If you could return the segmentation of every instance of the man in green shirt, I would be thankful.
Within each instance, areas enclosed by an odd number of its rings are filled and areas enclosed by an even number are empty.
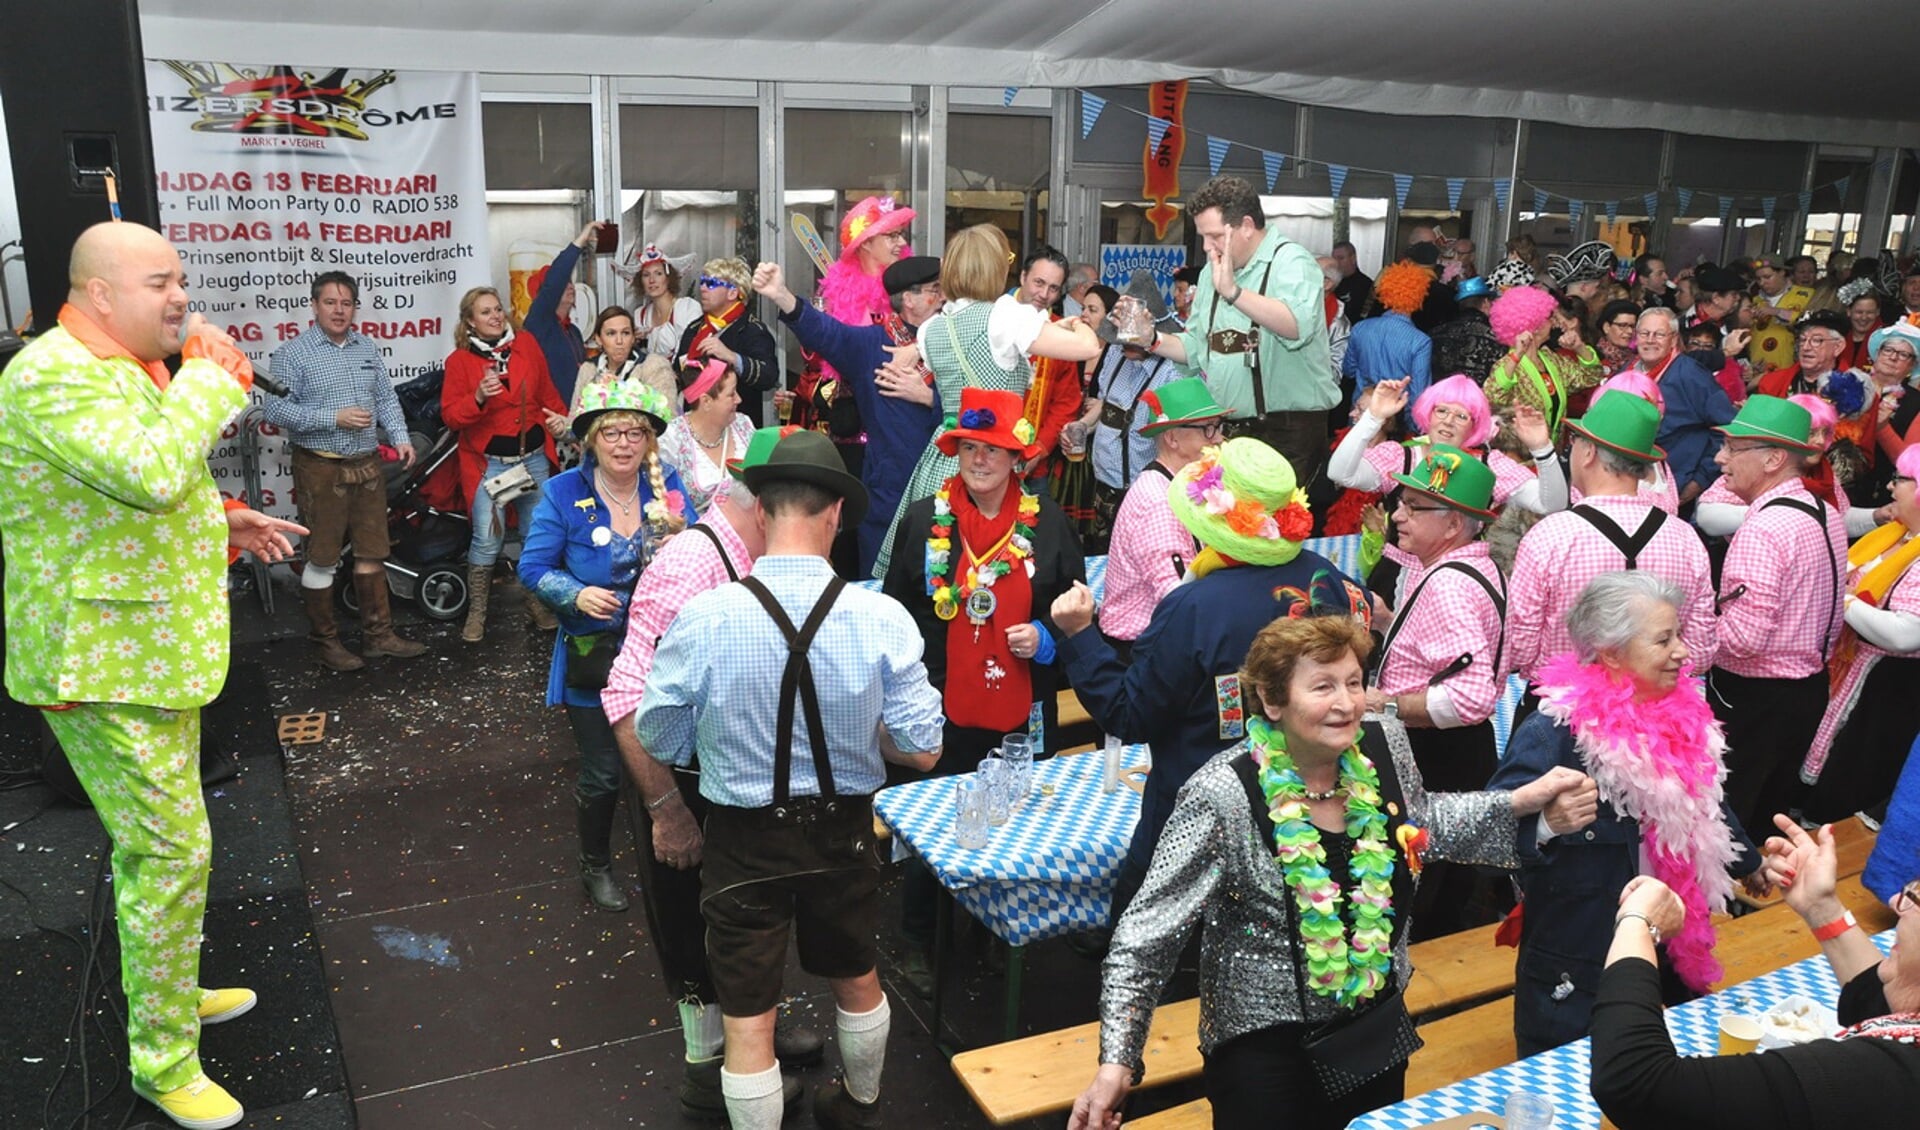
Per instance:
[[[1207,181],[1188,201],[1187,211],[1212,269],[1202,272],[1185,330],[1156,338],[1154,352],[1199,371],[1217,402],[1230,411],[1228,434],[1259,437],[1288,458],[1303,489],[1314,480],[1328,455],[1327,413],[1340,399],[1337,378],[1331,363],[1320,266],[1312,252],[1268,229],[1255,187],[1242,177],[1224,176]]]

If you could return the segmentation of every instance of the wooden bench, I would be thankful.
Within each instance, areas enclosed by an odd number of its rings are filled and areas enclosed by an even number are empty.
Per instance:
[[[1098,1068],[1099,1026],[1097,1021],[961,1053],[952,1059],[952,1068],[978,1107],[996,1126],[1067,1110]],[[1512,990],[1514,952],[1492,944],[1493,926],[1486,926],[1413,945],[1409,953],[1416,969],[1407,991],[1408,1008],[1416,1017],[1476,1002]],[[1162,1005],[1155,1013],[1146,1049],[1143,1087],[1157,1086],[1197,1077],[1202,1065],[1197,1043],[1198,1001],[1190,999]]]

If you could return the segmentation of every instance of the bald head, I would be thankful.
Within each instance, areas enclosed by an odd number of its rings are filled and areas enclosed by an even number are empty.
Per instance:
[[[176,250],[154,230],[133,223],[107,222],[88,227],[75,242],[69,263],[70,303],[84,312],[141,361],[160,361],[180,351],[187,312],[184,271]]]

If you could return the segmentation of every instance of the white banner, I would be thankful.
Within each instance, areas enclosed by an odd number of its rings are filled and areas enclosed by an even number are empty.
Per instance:
[[[162,232],[182,254],[194,309],[230,332],[260,369],[272,351],[310,326],[310,280],[323,271],[342,270],[356,277],[361,290],[357,330],[378,342],[396,385],[439,366],[450,349],[459,297],[467,288],[490,283],[478,81],[474,74],[148,60],[147,79]],[[268,425],[260,438],[262,492],[253,505],[289,518],[294,512],[286,439]],[[244,492],[237,424],[212,454],[213,473],[224,494],[234,498]]]

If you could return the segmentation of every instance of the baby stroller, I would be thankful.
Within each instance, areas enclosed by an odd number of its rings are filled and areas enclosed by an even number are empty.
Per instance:
[[[458,499],[456,456],[458,438],[438,421],[439,374],[429,374],[402,386],[400,397],[418,456],[410,470],[390,463],[387,486],[390,553],[384,564],[389,588],[396,598],[413,600],[427,617],[444,622],[463,617],[470,599],[466,578],[466,554],[472,536],[468,515],[448,507]],[[349,582],[336,585],[336,599],[346,611],[358,614],[358,599],[351,581],[351,543],[344,548],[339,576]]]

